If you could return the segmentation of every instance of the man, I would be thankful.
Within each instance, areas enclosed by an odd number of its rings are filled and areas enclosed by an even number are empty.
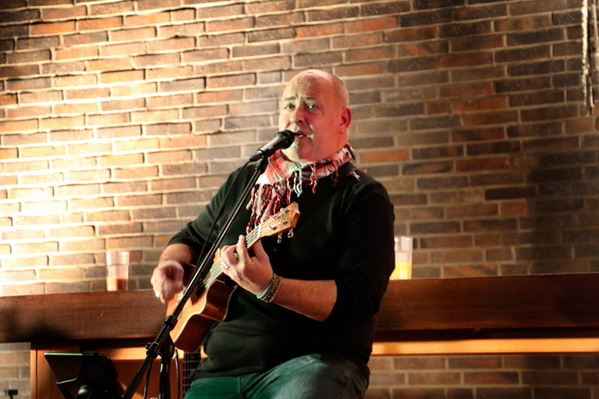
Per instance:
[[[225,320],[214,325],[205,337],[204,350],[208,356],[199,366],[186,398],[258,398],[263,399],[362,398],[367,387],[369,374],[367,363],[372,348],[374,316],[378,309],[394,265],[393,209],[384,186],[351,165],[353,153],[347,141],[352,116],[345,87],[337,77],[321,70],[307,70],[293,77],[285,87],[279,111],[279,129],[293,131],[297,137],[289,148],[274,153],[268,160],[268,166],[255,185],[247,208],[240,213],[224,240],[220,255],[221,271],[238,285],[231,295]],[[196,261],[201,247],[216,236],[218,232],[206,237],[228,190],[232,190],[233,197],[240,195],[254,168],[245,167],[231,175],[199,217],[174,237],[161,255],[161,260],[152,277],[153,287],[162,300],[169,300],[183,288],[185,270]],[[298,202],[300,215],[293,236],[279,241],[267,236],[247,250],[244,235],[291,202]],[[235,200],[226,200],[224,213],[229,212]]]

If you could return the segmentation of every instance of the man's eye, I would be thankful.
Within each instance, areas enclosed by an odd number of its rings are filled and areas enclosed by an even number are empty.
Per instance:
[[[305,106],[309,109],[315,109],[318,107],[314,104],[308,104]]]
[[[284,108],[288,110],[293,109],[295,108],[293,104],[287,104]]]

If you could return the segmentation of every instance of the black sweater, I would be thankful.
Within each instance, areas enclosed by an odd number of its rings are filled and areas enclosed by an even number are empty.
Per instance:
[[[309,187],[305,187],[301,196],[292,200],[299,204],[300,216],[292,238],[285,237],[279,244],[274,236],[261,239],[275,273],[285,278],[309,280],[335,280],[338,292],[336,303],[329,317],[322,323],[274,304],[265,303],[241,288],[237,288],[231,296],[226,319],[212,327],[204,342],[204,349],[209,357],[201,362],[195,377],[228,376],[265,371],[294,357],[316,352],[333,352],[344,356],[356,363],[368,378],[369,373],[367,364],[372,348],[374,320],[394,266],[393,207],[383,186],[368,175],[356,169],[349,163],[342,167],[336,184],[330,176],[319,180],[315,195]],[[228,190],[232,189],[232,195],[225,205],[223,221],[231,210],[245,183],[250,179],[253,169],[252,165],[235,172],[230,176],[197,219],[172,238],[171,243],[185,243],[199,251]],[[243,208],[222,244],[235,244],[239,235],[244,234],[250,212]],[[238,180],[232,188],[233,179],[238,174]]]

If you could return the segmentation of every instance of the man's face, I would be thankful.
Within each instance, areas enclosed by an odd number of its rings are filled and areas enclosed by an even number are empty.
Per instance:
[[[289,82],[284,91],[279,110],[279,130],[288,130],[299,134],[292,145],[283,151],[288,158],[294,161],[317,161],[330,157],[343,147],[347,141],[347,129],[351,120],[351,113],[344,103],[341,94],[337,93],[331,80],[327,75],[316,72],[304,72],[296,76]]]

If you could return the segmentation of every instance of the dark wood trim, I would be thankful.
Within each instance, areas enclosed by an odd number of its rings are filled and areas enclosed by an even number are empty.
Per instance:
[[[118,291],[116,292],[102,292],[55,294],[5,297],[0,298],[0,316],[6,323],[0,323],[0,342],[55,342],[77,340],[120,338],[120,339],[153,337],[158,333],[166,314],[166,306],[156,299],[152,291]]]
[[[534,330],[539,334],[578,335],[599,329],[599,273],[441,279],[420,279],[391,281],[377,318],[376,331],[378,341],[401,340],[418,336],[428,339],[439,339],[463,337],[479,337],[516,334],[524,336]],[[55,342],[75,340],[153,338],[159,331],[166,314],[166,307],[156,299],[151,291],[126,291],[58,294],[4,297],[0,298],[0,317],[7,322],[0,323],[0,342]]]
[[[377,320],[377,331],[488,329],[570,328],[591,327],[599,327],[599,273],[575,274],[441,279],[431,279],[392,281],[384,298]]]

